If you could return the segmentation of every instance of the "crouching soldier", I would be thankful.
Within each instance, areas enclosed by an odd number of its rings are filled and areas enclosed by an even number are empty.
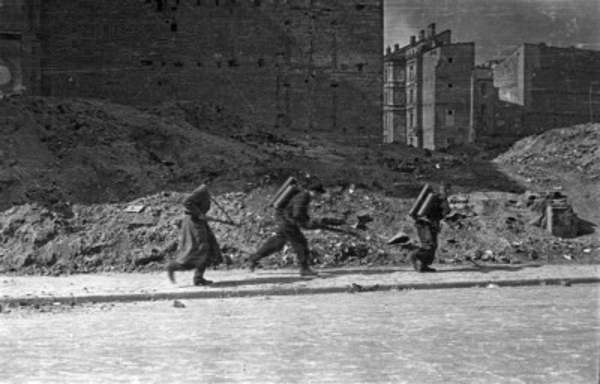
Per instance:
[[[180,243],[174,260],[168,263],[166,269],[170,280],[175,284],[175,272],[195,269],[193,280],[193,284],[203,286],[212,284],[212,281],[204,279],[204,273],[207,267],[213,264],[219,264],[222,260],[221,252],[216,238],[208,224],[211,218],[206,215],[211,206],[211,197],[207,186],[203,184],[193,191],[183,202],[184,212],[181,227]]]
[[[260,260],[282,250],[286,243],[290,243],[297,256],[297,261],[300,266],[300,276],[314,276],[318,274],[310,268],[310,263],[308,241],[300,229],[318,229],[322,224],[339,225],[343,222],[334,219],[312,220],[309,215],[309,206],[312,199],[318,197],[325,191],[321,183],[313,182],[307,189],[303,189],[295,186],[290,191],[291,196],[287,202],[276,208],[275,218],[277,226],[275,235],[270,238],[253,254],[248,259],[249,264],[248,266],[251,271],[255,270]]]
[[[440,187],[439,193],[431,192],[431,197],[424,203],[425,207],[423,214],[414,217],[414,223],[420,243],[420,247],[412,252],[409,258],[415,270],[419,272],[435,272],[436,270],[430,267],[434,260],[438,244],[438,236],[441,230],[440,222],[450,213],[450,207],[447,199],[450,192],[450,184],[445,184]]]

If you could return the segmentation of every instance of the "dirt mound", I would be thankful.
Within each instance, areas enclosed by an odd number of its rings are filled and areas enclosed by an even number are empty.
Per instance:
[[[542,194],[552,191],[561,191],[566,194],[576,213],[584,219],[589,221],[589,225],[596,226],[600,225],[600,145],[600,124],[586,124],[572,127],[551,130],[539,135],[527,137],[519,141],[508,151],[494,160],[502,171],[510,175],[528,189],[534,192]]]
[[[592,180],[600,180],[600,132],[600,124],[588,124],[571,127],[551,130],[539,135],[527,137],[519,141],[507,152],[497,157],[496,162],[501,163],[527,165],[543,165],[544,168],[576,173],[582,177]]]
[[[183,122],[175,124],[149,113],[99,100],[69,100],[42,98],[19,99],[0,102],[0,115],[5,117],[0,135],[0,207],[6,207],[33,201],[52,204],[61,201],[84,203],[97,203],[122,201],[168,189],[187,189],[198,183],[202,178],[227,173],[232,179],[241,171],[252,173],[252,168],[269,157],[247,145],[210,134]]]
[[[301,178],[308,174],[319,177],[331,192],[315,204],[315,216],[344,217],[351,229],[361,231],[361,239],[341,233],[314,231],[307,233],[313,252],[313,261],[325,266],[405,264],[407,255],[416,245],[415,231],[405,215],[425,182],[434,185],[448,181],[455,185],[454,210],[440,237],[440,262],[463,263],[467,257],[495,262],[598,260],[598,240],[594,235],[570,240],[555,239],[537,227],[528,226],[533,214],[520,193],[526,190],[511,178],[528,170],[558,174],[540,162],[532,163],[537,150],[549,156],[569,155],[580,162],[587,175],[597,170],[597,148],[588,144],[597,138],[597,130],[579,126],[571,136],[554,133],[563,143],[550,147],[540,137],[519,143],[494,165],[482,159],[477,148],[465,152],[457,148],[444,154],[407,147],[330,138],[328,134],[274,131],[261,127],[252,127],[221,106],[194,102],[174,102],[142,110],[98,100],[77,100],[36,97],[0,100],[0,114],[3,118],[0,145],[0,268],[11,273],[85,273],[105,271],[141,271],[161,269],[177,248],[183,196],[209,176],[213,179],[211,187],[218,201],[241,226],[213,225],[230,266],[241,266],[245,257],[274,231],[273,212],[263,208],[282,180],[292,175]],[[589,197],[573,195],[576,203],[587,204],[578,211],[597,203],[598,190],[586,184]],[[286,247],[284,257],[265,260],[267,266],[293,264],[293,253]],[[403,230],[410,240],[400,245],[386,245],[387,238]],[[506,174],[498,171],[498,165],[528,166]],[[210,214],[224,218],[215,206]]]

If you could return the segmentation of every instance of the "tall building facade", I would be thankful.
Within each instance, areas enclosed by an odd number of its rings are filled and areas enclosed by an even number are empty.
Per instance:
[[[510,55],[493,67],[493,85],[498,88],[500,104],[509,112],[497,116],[500,123],[499,133],[531,134],[549,129],[592,121],[600,121],[600,51],[578,49],[573,47],[568,48],[547,46],[546,44],[523,44]],[[519,116],[515,121],[514,116]]]
[[[471,121],[471,93],[473,72],[475,65],[475,43],[451,43],[451,31],[447,30],[437,34],[435,28],[435,24],[430,24],[426,30],[422,30],[418,37],[412,36],[409,44],[403,47],[396,45],[393,50],[388,48],[384,57],[384,89],[383,132],[384,142],[399,142],[419,148],[437,149],[456,144],[472,142],[474,138]],[[403,113],[405,118],[400,118]]]
[[[383,138],[384,142],[399,142],[406,143],[407,139],[406,118],[407,120],[406,83],[406,62],[403,50],[401,51],[398,44],[396,44],[393,52],[389,51],[384,64],[384,68],[383,121],[384,129]]]

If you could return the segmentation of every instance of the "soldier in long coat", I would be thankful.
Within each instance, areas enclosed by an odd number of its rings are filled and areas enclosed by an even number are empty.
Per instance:
[[[206,215],[211,206],[211,200],[210,193],[207,186],[203,184],[192,192],[183,202],[184,212],[181,227],[180,243],[174,260],[168,263],[166,268],[171,281],[175,284],[175,272],[195,269],[193,280],[194,285],[208,285],[213,282],[205,279],[203,275],[207,267],[213,264],[218,264],[222,259],[221,251],[215,236],[208,224],[210,218]]]

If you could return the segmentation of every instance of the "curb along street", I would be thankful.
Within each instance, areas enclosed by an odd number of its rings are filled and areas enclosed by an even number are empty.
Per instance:
[[[486,269],[444,267],[433,274],[419,274],[407,269],[396,268],[320,269],[320,276],[315,278],[300,278],[294,269],[261,271],[253,274],[240,270],[207,272],[208,278],[215,278],[215,284],[208,287],[196,287],[192,285],[171,284],[164,273],[142,274],[89,275],[77,275],[58,277],[0,277],[0,305],[23,305],[105,303],[184,299],[219,299],[264,296],[281,296],[338,293],[355,293],[383,291],[424,290],[469,288],[491,288],[524,286],[589,284],[600,283],[599,267],[595,265],[577,265],[573,266],[500,267],[490,266]],[[182,273],[177,276],[179,281],[191,281],[191,273]]]

